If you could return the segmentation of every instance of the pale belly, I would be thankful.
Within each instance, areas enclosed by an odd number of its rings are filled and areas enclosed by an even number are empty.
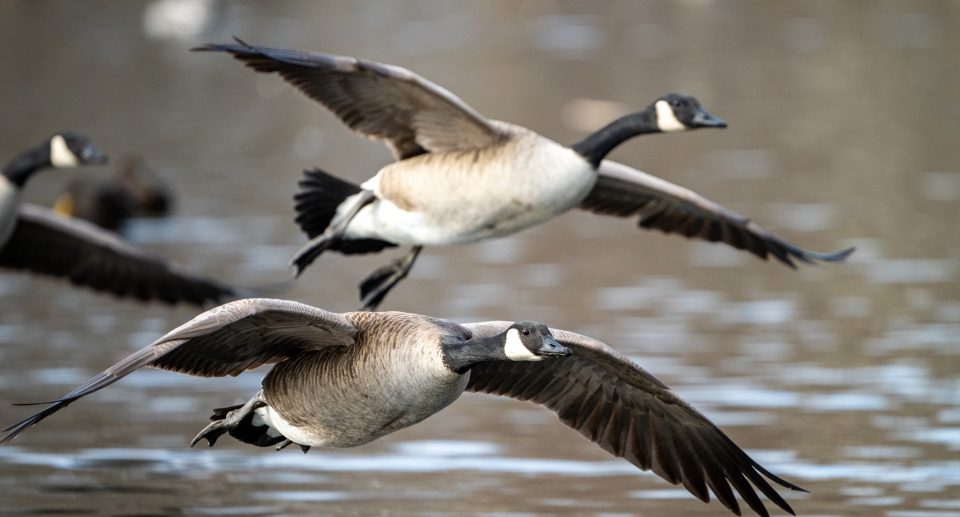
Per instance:
[[[520,164],[496,162],[466,165],[460,168],[425,167],[421,169],[407,168],[401,172],[387,168],[363,186],[378,194],[378,200],[361,210],[348,227],[347,236],[351,238],[377,238],[403,245],[442,245],[471,242],[489,238],[509,235],[543,222],[578,205],[589,193],[596,181],[596,174],[590,166],[567,148],[556,146]],[[396,194],[396,183],[380,187],[381,174],[402,174],[401,195]]]
[[[17,222],[20,203],[20,194],[18,189],[7,181],[5,177],[0,176],[0,246],[3,246],[8,241],[12,234]]]

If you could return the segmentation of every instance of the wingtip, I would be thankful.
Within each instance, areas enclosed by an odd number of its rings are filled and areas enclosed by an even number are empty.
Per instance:
[[[196,52],[211,51],[234,52],[238,50],[235,45],[216,43],[207,43],[193,47],[189,50]],[[255,48],[244,40],[234,34],[233,39],[237,44],[247,50],[255,50]]]
[[[819,253],[810,251],[791,245],[788,252],[781,256],[778,254],[774,254],[781,262],[795,270],[797,269],[796,263],[789,259],[796,259],[806,264],[813,265],[820,263],[833,263],[842,262],[850,256],[857,248],[851,247],[838,251],[826,253]]]
[[[221,51],[225,50],[223,44],[211,43],[206,43],[201,45],[190,48],[191,53],[192,52],[217,51]]]
[[[63,399],[56,399],[48,401],[26,402],[13,403],[10,405],[17,406],[27,406],[48,405],[58,403],[63,401]]]
[[[855,251],[856,247],[850,247],[845,249],[833,252],[825,253],[814,253],[808,252],[805,256],[801,257],[806,263],[814,264],[821,262],[835,263],[844,261]]]
[[[755,462],[754,461],[753,466],[757,471],[768,479],[783,487],[791,490],[805,493],[809,493],[809,491],[782,478],[772,473],[762,466]]]
[[[762,473],[764,473],[767,477],[767,478],[772,480],[781,486],[795,492],[810,493],[810,491],[799,486],[774,475],[764,469],[760,467]]]
[[[851,255],[856,249],[856,247],[852,246],[851,247],[835,252],[828,254],[822,259],[829,262],[836,262],[843,261]]]
[[[798,269],[797,263],[793,261],[789,254],[785,254],[785,255],[781,257],[780,256],[776,257],[784,264],[790,268],[794,270]],[[806,260],[803,256],[798,257],[805,262],[810,263],[810,261]]]
[[[791,515],[795,516],[797,515],[795,511],[786,501],[782,501],[783,504],[778,504],[779,507],[783,510]]]
[[[0,433],[0,445],[7,444],[13,440],[23,432],[31,427],[47,416],[48,415],[43,415],[38,418],[38,415],[33,415],[25,419],[15,423],[3,429]]]

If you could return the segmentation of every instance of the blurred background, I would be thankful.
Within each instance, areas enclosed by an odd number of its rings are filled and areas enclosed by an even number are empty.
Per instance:
[[[722,247],[636,229],[635,222],[573,212],[509,238],[448,248],[427,248],[411,275],[381,306],[458,320],[533,319],[596,337],[625,352],[699,408],[770,470],[812,491],[789,496],[798,515],[943,516],[960,514],[960,59],[960,4],[954,2],[620,1],[584,3],[541,0],[471,2],[415,0],[390,2],[0,1],[0,160],[5,161],[59,129],[81,130],[110,155],[138,154],[175,185],[176,212],[168,219],[134,221],[123,229],[130,239],[191,269],[242,285],[263,285],[287,278],[286,261],[305,240],[293,223],[292,197],[303,169],[317,166],[359,183],[392,159],[383,144],[363,140],[277,77],[255,74],[225,55],[190,53],[195,44],[229,41],[233,34],[262,45],[319,50],[405,66],[454,92],[486,116],[526,126],[568,144],[616,116],[642,107],[664,92],[691,93],[731,125],[727,130],[641,137],[617,148],[612,158],[692,189],[813,250],[859,248],[846,264],[791,269]],[[0,450],[0,514],[65,515],[488,514],[725,515],[719,503],[704,505],[684,491],[609,455],[558,423],[550,412],[527,404],[471,394],[422,424],[358,449],[273,452],[224,439],[213,449],[186,447],[213,408],[244,401],[259,387],[259,373],[211,381],[147,369],[70,407]],[[8,403],[53,398],[196,314],[197,310],[125,302],[22,273],[1,272],[0,277],[0,416],[6,425],[32,412]],[[398,252],[359,258],[325,255],[283,296],[339,312],[357,306],[356,283]],[[49,172],[28,184],[27,200],[51,204],[74,173]]]

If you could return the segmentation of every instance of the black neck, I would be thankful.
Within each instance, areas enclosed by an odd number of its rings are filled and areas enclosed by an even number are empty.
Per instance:
[[[606,155],[624,141],[640,134],[660,132],[656,122],[656,117],[652,107],[619,118],[570,147],[586,159],[596,169]]]
[[[452,371],[458,374],[466,373],[472,366],[486,361],[507,359],[503,350],[502,334],[488,337],[476,337],[469,340],[464,340],[460,338],[448,337],[441,339],[441,347],[444,364]]]
[[[37,171],[43,168],[51,166],[49,158],[49,153],[48,146],[46,145],[30,150],[24,152],[12,159],[3,169],[2,173],[10,182],[18,187],[23,187],[27,180]]]

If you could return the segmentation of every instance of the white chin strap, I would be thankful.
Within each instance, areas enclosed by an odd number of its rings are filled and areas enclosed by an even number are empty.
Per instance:
[[[519,332],[516,328],[512,328],[507,333],[506,340],[504,346],[504,352],[508,359],[515,361],[538,361],[544,359],[532,353],[523,343],[520,337]]]
[[[70,150],[66,143],[64,138],[60,135],[54,135],[50,142],[50,161],[53,166],[59,168],[75,167],[79,164],[79,160],[75,154]]]
[[[678,120],[668,102],[664,100],[660,100],[655,103],[657,121],[657,125],[660,130],[664,132],[675,132],[687,130],[686,126]]]

